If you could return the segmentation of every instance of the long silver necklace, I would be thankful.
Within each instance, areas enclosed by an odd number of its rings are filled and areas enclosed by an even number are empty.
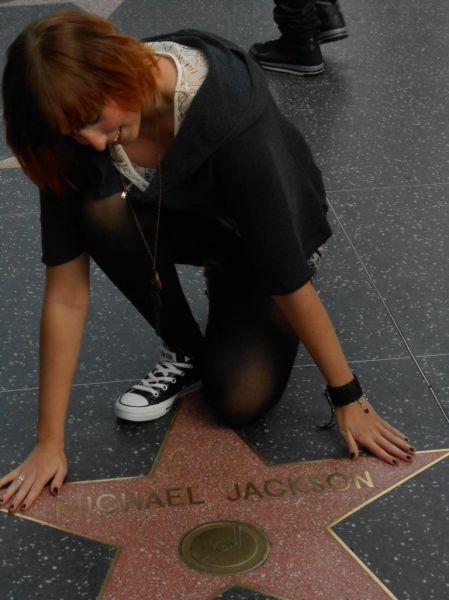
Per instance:
[[[159,187],[158,202],[154,242],[154,247],[153,252],[150,248],[135,210],[129,197],[128,198],[129,191],[133,184],[125,182],[123,175],[119,172],[123,188],[120,196],[122,200],[126,200],[134,219],[136,225],[152,264],[152,273],[151,280],[153,285],[158,292],[162,291],[163,285],[157,267],[157,255],[159,235],[162,198],[162,179],[161,162],[160,139],[159,123],[158,114],[156,114],[155,129],[157,161],[157,165],[159,173]]]

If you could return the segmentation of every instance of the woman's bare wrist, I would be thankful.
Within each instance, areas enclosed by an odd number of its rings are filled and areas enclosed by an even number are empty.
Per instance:
[[[53,435],[37,434],[37,443],[39,446],[43,446],[57,450],[64,450],[64,437],[59,435]]]

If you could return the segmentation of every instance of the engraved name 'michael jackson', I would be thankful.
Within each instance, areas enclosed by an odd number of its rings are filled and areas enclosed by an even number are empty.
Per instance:
[[[316,494],[345,492],[351,488],[358,489],[365,487],[373,488],[374,484],[368,470],[361,473],[354,472],[346,474],[335,472],[328,474],[314,474],[307,476],[302,476],[282,478],[272,478],[257,483],[250,481],[233,483],[231,489],[223,493],[222,497],[229,502],[263,500],[288,496],[311,495]],[[79,496],[67,502],[62,498],[57,498],[55,506],[57,515],[61,517],[73,515],[77,513],[89,513],[94,511],[98,513],[107,514],[126,511],[130,509],[147,510],[184,506],[206,504],[206,500],[202,498],[202,494],[191,487],[173,487],[158,491],[152,488],[145,491],[137,491],[133,493],[104,493],[98,496]]]

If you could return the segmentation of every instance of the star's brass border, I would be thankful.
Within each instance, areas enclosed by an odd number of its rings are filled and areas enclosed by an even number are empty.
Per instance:
[[[335,526],[363,508],[402,485],[407,481],[415,477],[445,459],[449,458],[449,449],[439,449],[417,452],[417,454],[426,453],[426,454],[444,452],[448,452],[434,461],[402,479],[396,483],[342,516],[330,524],[326,526],[326,530],[368,574],[381,588],[389,597],[392,600],[399,600],[391,591],[374,573],[363,560],[362,561],[331,528]]]

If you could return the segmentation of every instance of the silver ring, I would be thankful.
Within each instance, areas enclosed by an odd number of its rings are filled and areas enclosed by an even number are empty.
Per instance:
[[[17,478],[16,476],[16,480],[19,480],[22,484],[24,481],[24,477],[20,475]]]

